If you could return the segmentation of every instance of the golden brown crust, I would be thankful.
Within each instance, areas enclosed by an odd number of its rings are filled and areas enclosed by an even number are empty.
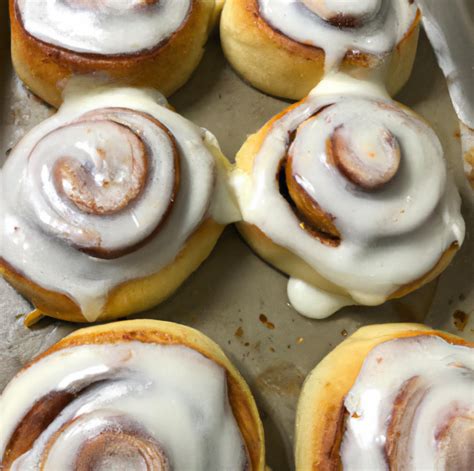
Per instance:
[[[206,219],[189,239],[174,261],[157,273],[141,279],[137,279],[126,282],[115,288],[109,293],[102,313],[97,321],[103,321],[117,319],[135,313],[147,310],[168,298],[185,280],[210,254],[224,228],[211,219]],[[80,307],[68,296],[59,292],[48,290],[28,279],[0,258],[0,274],[21,294],[33,303],[35,307],[45,315],[66,321],[77,322],[87,322],[81,311]]]
[[[226,0],[221,21],[221,41],[226,56],[234,69],[254,86],[266,93],[286,98],[298,100],[306,96],[324,76],[325,53],[322,49],[297,42],[276,30],[260,16],[257,0]],[[391,94],[395,94],[409,78],[415,57],[419,31],[420,14],[418,15],[403,39],[397,46],[391,58],[387,72],[387,88]],[[340,68],[347,72],[357,71],[359,76],[363,70],[368,71],[379,63],[379,59],[367,53],[348,51]]]
[[[308,283],[335,294],[348,295],[347,291],[342,287],[338,286],[326,279],[316,270],[299,257],[283,247],[275,243],[263,232],[257,227],[244,221],[237,224],[237,228],[244,239],[256,253],[279,270],[293,277],[303,280]],[[236,156],[236,168],[248,174],[252,172],[254,161],[264,141],[272,130],[275,123],[307,100],[303,100],[290,106],[269,121],[256,133],[248,137]],[[437,263],[425,274],[418,279],[404,285],[387,297],[387,299],[394,299],[402,297],[432,281],[446,269],[459,249],[458,243],[453,243],[441,256]],[[410,109],[400,105],[403,109],[412,114]]]
[[[13,64],[18,75],[33,92],[51,105],[58,107],[62,101],[62,91],[69,78],[75,75],[83,75],[98,74],[113,83],[141,87],[154,87],[168,97],[185,83],[199,63],[203,54],[215,8],[213,0],[194,0],[192,8],[183,26],[162,44],[153,49],[142,51],[138,54],[106,56],[77,53],[44,42],[30,35],[24,28],[15,5],[15,0],[9,0],[10,9]]]
[[[23,370],[47,356],[55,352],[66,348],[83,345],[115,344],[120,342],[135,341],[168,345],[183,345],[195,350],[216,363],[226,370],[229,402],[246,444],[253,471],[261,471],[265,470],[265,452],[263,428],[254,399],[248,385],[217,344],[197,330],[181,325],[168,322],[149,320],[132,320],[81,329],[66,337],[60,341],[23,368]]]
[[[341,465],[339,455],[335,456],[333,448],[334,442],[326,438],[334,436],[332,431],[340,424],[340,412],[345,397],[352,387],[367,355],[375,346],[392,339],[425,335],[438,336],[453,344],[470,346],[474,348],[474,344],[448,333],[434,330],[419,324],[386,324],[363,327],[357,331],[322,360],[306,379],[299,401],[296,422],[295,454],[297,471],[315,471],[339,469]]]

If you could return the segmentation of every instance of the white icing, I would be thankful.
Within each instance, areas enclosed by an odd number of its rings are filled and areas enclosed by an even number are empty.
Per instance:
[[[277,244],[286,248],[301,258],[325,278],[345,290],[355,303],[377,305],[402,286],[419,278],[431,270],[444,252],[454,242],[462,244],[465,228],[460,211],[460,198],[454,185],[446,171],[441,144],[432,129],[409,111],[400,107],[380,93],[377,86],[341,75],[329,76],[302,102],[273,123],[255,159],[251,175],[237,169],[231,177],[237,195],[244,221],[255,225]],[[390,183],[374,192],[359,190],[327,162],[325,145],[330,132],[346,120],[382,124],[394,134],[401,148],[401,165],[398,173]],[[300,221],[279,191],[276,175],[282,160],[288,154],[288,136],[297,128],[298,132],[291,148],[294,169],[306,191],[316,200],[325,211],[335,217],[335,224],[341,235],[341,244],[337,247],[325,245],[301,227]],[[290,290],[296,304],[306,303],[303,298],[297,301],[295,290]],[[331,105],[314,118],[315,113],[326,105]],[[328,312],[317,314],[313,310],[312,317],[318,317]]]
[[[218,177],[216,181],[214,196],[211,203],[210,213],[215,221],[224,225],[230,224],[241,220],[241,216],[237,201],[230,185],[228,175],[230,164],[227,165],[219,158],[217,167]],[[205,129],[203,129],[205,141],[212,147],[221,152],[220,146],[215,136]]]
[[[16,4],[25,28],[31,35],[47,43],[82,53],[94,53],[106,55],[129,54],[156,47],[162,42],[166,40],[184,24],[192,6],[193,0],[158,0],[155,5],[145,6],[134,0],[119,1],[115,0],[103,0],[99,2],[90,2],[93,7],[70,0],[43,0],[39,1],[23,0],[16,0]]]
[[[399,467],[409,470],[442,470],[443,450],[438,449],[436,436],[449,416],[449,412],[457,411],[474,422],[474,355],[472,349],[468,347],[450,345],[439,337],[423,336],[387,341],[377,346],[368,355],[354,385],[345,400],[345,406],[349,414],[346,424],[346,430],[341,447],[341,454],[344,470],[388,470],[384,448],[387,437],[387,430],[390,420],[395,399],[406,381],[418,376],[423,382],[423,388],[426,392],[416,410],[410,430],[404,430],[410,437],[405,455],[406,463],[401,463]]]
[[[347,52],[353,50],[380,56],[390,53],[408,32],[416,17],[417,11],[416,5],[408,0],[384,0],[380,2],[372,0],[358,0],[354,1],[342,0],[258,0],[261,15],[271,26],[297,42],[321,48],[326,52],[325,67],[327,71],[337,68]],[[364,22],[361,26],[352,28],[333,26],[324,20],[325,16],[332,16],[326,12],[333,12],[349,15],[366,16]],[[321,17],[315,12],[323,13]]]
[[[326,20],[330,20],[337,16],[342,14],[363,19],[369,19],[374,17],[380,11],[383,1],[384,0],[306,0],[302,0],[309,10],[317,14],[322,18]]]
[[[76,456],[82,444],[117,422],[136,424],[157,442],[169,461],[172,470],[244,470],[247,459],[244,443],[227,397],[226,373],[223,368],[192,349],[178,345],[162,345],[128,342],[114,345],[92,345],[66,348],[45,357],[17,375],[6,387],[0,399],[0,415],[2,419],[2,432],[0,436],[0,457],[5,452],[9,439],[23,417],[39,399],[55,391],[80,392],[41,434],[29,451],[15,461],[12,470],[31,471],[37,470],[46,444],[57,430],[66,425],[52,446],[44,467],[45,471],[73,469]]]
[[[384,98],[388,100],[391,98],[383,84],[383,80],[379,80],[379,78],[372,80],[363,80],[351,77],[343,73],[330,73],[310,92],[309,96],[320,97],[326,95],[334,95],[338,94],[342,95],[350,93],[360,93],[366,96],[370,96]]]
[[[78,303],[88,321],[96,320],[100,316],[108,291],[122,283],[156,273],[173,261],[191,235],[206,217],[215,217],[221,222],[228,222],[240,216],[226,190],[226,168],[217,167],[216,161],[209,149],[212,142],[206,132],[157,102],[167,103],[161,95],[129,88],[112,89],[104,88],[84,93],[70,92],[58,113],[35,128],[19,143],[9,156],[2,173],[4,199],[1,226],[3,240],[0,255],[17,270],[44,288],[65,293]],[[48,159],[32,162],[29,157],[36,145],[45,136],[91,111],[109,107],[120,107],[147,113],[162,123],[176,139],[180,156],[180,186],[171,211],[158,232],[142,246],[131,253],[112,260],[94,258],[76,249],[61,238],[53,236],[59,230],[51,223],[51,217],[61,219],[58,211],[50,205],[51,194],[45,193],[39,176],[50,169]],[[74,217],[79,216],[84,229],[95,229],[114,246],[128,246],[145,238],[163,215],[163,203],[168,204],[170,174],[165,175],[171,168],[169,145],[162,134],[150,136],[156,169],[139,201],[118,215],[98,217],[74,213]],[[67,150],[75,149],[75,155],[93,162],[92,153],[78,149],[73,138]],[[213,204],[213,198],[229,198],[227,203]],[[56,197],[60,197],[49,185],[48,190]],[[57,142],[59,151],[64,143]],[[147,139],[148,130],[142,134]],[[50,219],[43,218],[46,213]]]
[[[287,292],[289,300],[293,307],[301,314],[307,317],[315,319],[323,319],[330,316],[342,308],[350,305],[354,303],[352,299],[348,297],[328,292],[315,287],[302,280],[291,277],[288,283]]]
[[[28,166],[24,181],[22,200],[31,203],[31,219],[37,221],[43,231],[55,236],[76,240],[86,245],[97,240],[100,245],[111,250],[116,250],[139,243],[152,233],[163,218],[173,195],[175,167],[173,145],[166,131],[144,117],[129,111],[110,111],[104,116],[99,113],[92,118],[85,117],[83,121],[53,130],[37,143],[28,160]],[[140,129],[139,137],[146,143],[148,172],[145,168],[145,193],[129,204],[130,210],[116,212],[113,216],[100,218],[95,214],[89,214],[75,205],[58,190],[54,175],[58,162],[65,158],[73,160],[75,165],[91,169],[90,187],[97,189],[96,193],[105,195],[100,202],[120,201],[125,193],[130,192],[133,181],[134,170],[139,166],[144,167],[137,150],[132,147],[133,141],[127,141],[122,123],[133,129]],[[100,121],[109,116],[118,120],[119,124],[114,121]],[[136,139],[135,133],[126,132]],[[36,196],[29,200],[28,194]]]

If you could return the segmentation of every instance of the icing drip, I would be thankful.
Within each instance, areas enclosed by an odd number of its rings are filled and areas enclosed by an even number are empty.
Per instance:
[[[297,312],[307,317],[317,319],[323,319],[330,316],[342,308],[350,305],[354,303],[352,299],[348,297],[331,293],[317,288],[301,280],[297,279],[291,277],[288,283],[287,293],[290,302]]]
[[[173,261],[191,235],[206,217],[210,217],[220,223],[227,223],[239,217],[227,187],[227,168],[210,152],[216,140],[208,133],[157,102],[167,103],[161,95],[128,88],[114,89],[105,88],[86,93],[71,92],[58,113],[32,130],[15,148],[4,166],[2,176],[4,192],[3,204],[1,257],[18,271],[44,288],[65,293],[78,303],[88,321],[94,321],[99,317],[109,291],[124,282],[156,273]],[[108,254],[100,260],[97,248],[105,249]],[[224,201],[214,203],[217,196]]]
[[[305,45],[309,45],[323,49],[326,55],[325,71],[335,70],[348,51],[354,51],[366,53],[382,57],[393,50],[409,31],[417,15],[417,6],[408,0],[301,0],[258,0],[261,16],[274,28],[293,40]]]
[[[395,462],[397,469],[469,469],[461,466],[463,459],[469,461],[469,454],[473,447],[474,407],[473,397],[474,383],[474,356],[471,348],[451,345],[438,337],[424,336],[387,341],[377,346],[368,355],[356,381],[344,402],[349,415],[346,422],[346,430],[341,447],[341,456],[344,470],[374,469],[379,470],[393,469]],[[453,433],[455,437],[451,442],[445,438]],[[451,448],[457,450],[458,454],[454,456],[450,453]],[[454,460],[448,467],[447,460]],[[456,448],[460,442],[464,445]]]
[[[74,1],[68,0],[44,0],[40,1],[16,0],[16,4],[25,29],[33,36],[45,42],[77,52],[108,55],[121,54],[130,54],[156,47],[167,39],[183,25],[192,7],[193,0],[154,0],[128,0],[124,1],[112,0],[91,1],[87,0]]]
[[[420,278],[432,269],[446,250],[454,243],[462,244],[465,228],[460,212],[460,198],[446,171],[441,144],[432,129],[409,111],[390,100],[374,86],[340,75],[324,80],[310,96],[273,123],[255,159],[251,175],[236,169],[232,177],[244,221],[255,225],[277,244],[297,255],[333,284],[344,289],[354,303],[373,305],[382,303],[400,287]],[[312,317],[324,317],[330,313],[327,302],[321,302],[322,312],[315,306],[311,313],[308,307],[308,289],[296,289],[294,282],[290,282],[289,293],[294,304]],[[334,153],[344,154],[347,150],[336,150],[330,144],[341,129],[353,155],[343,157],[355,175],[351,177],[335,163]],[[297,194],[290,205],[275,178],[282,164],[286,165],[286,181],[290,194]],[[330,304],[335,309],[350,302],[339,300]]]
[[[15,461],[11,469],[26,471],[39,469],[40,462],[44,471],[76,469],[79,458],[85,469],[155,469],[165,471],[169,469],[202,470],[245,469],[248,462],[244,443],[227,397],[226,373],[220,366],[190,348],[177,345],[162,345],[127,342],[122,344],[92,345],[66,348],[50,354],[17,375],[6,388],[0,399],[0,414],[2,418],[2,433],[0,437],[0,457],[4,455],[12,435],[29,410],[52,394],[72,393],[70,400],[41,432],[28,451]]]

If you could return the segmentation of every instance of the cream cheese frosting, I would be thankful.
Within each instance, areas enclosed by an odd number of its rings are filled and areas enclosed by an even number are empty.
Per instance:
[[[84,345],[62,349],[41,359],[19,373],[8,385],[0,398],[1,433],[0,438],[0,456],[4,455],[12,434],[24,416],[38,401],[55,392],[73,392],[75,396],[43,431],[29,450],[14,462],[12,470],[32,471],[38,469],[41,461],[44,471],[75,469],[75,462],[82,446],[107,431],[123,431],[132,435],[138,433],[159,446],[166,457],[167,469],[204,471],[239,470],[247,469],[248,461],[245,445],[228,399],[226,373],[223,368],[194,350],[180,345],[157,345],[131,341],[117,344]],[[130,461],[120,462],[113,469],[131,469]],[[42,462],[47,447],[46,461]],[[112,469],[106,466],[99,469]]]
[[[193,6],[194,0],[163,0],[148,2],[141,0],[103,0],[99,2],[62,0],[43,0],[39,1],[23,0],[16,0],[16,5],[25,29],[29,34],[43,41],[75,52],[108,55],[131,54],[156,47],[165,41],[183,25]]]

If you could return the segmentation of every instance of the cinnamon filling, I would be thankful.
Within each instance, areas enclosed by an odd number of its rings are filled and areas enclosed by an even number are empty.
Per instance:
[[[406,455],[409,448],[410,437],[409,430],[411,430],[418,406],[419,406],[426,392],[426,386],[420,377],[414,377],[407,381],[402,387],[394,402],[392,416],[387,431],[385,450],[390,469],[396,470],[403,469],[403,464],[406,460]]]
[[[349,415],[342,404],[338,415],[337,420],[334,424],[333,429],[327,431],[328,435],[325,441],[325,459],[321,465],[321,471],[342,471],[342,463],[340,455],[340,450],[344,435],[345,425]]]
[[[107,148],[97,148],[95,154],[96,160],[95,167],[83,165],[73,158],[65,157],[57,161],[54,167],[54,176],[57,186],[83,213],[101,215],[109,215],[119,212],[128,206],[138,197],[145,187],[148,170],[148,154],[144,144],[132,130],[119,124],[111,122],[106,126],[116,128],[119,134],[124,136],[129,148],[123,149],[129,156],[129,162],[124,162],[124,165],[108,165],[108,161],[119,163],[116,155],[108,155]],[[96,129],[100,121],[89,127]],[[88,126],[88,122],[82,122],[81,125]]]
[[[336,27],[345,28],[357,28],[363,26],[372,20],[379,12],[382,5],[382,0],[302,0],[303,4],[313,13],[317,15],[326,22]]]
[[[20,422],[14,433],[13,433],[7,446],[5,454],[0,462],[0,468],[8,470],[15,460],[25,453],[30,450],[36,440],[53,421],[66,406],[75,398],[75,395],[69,392],[61,391],[57,391],[51,393],[37,401],[31,409]]]
[[[444,469],[451,471],[472,471],[474,464],[474,416],[466,414],[461,411],[457,411],[458,415],[456,413],[452,415],[441,431],[437,434],[436,439],[438,443],[438,449],[442,457],[444,464]]]
[[[148,471],[167,471],[171,469],[168,459],[158,443],[137,425],[122,417],[104,419],[104,430],[96,436],[87,440],[81,447],[77,456],[74,468],[78,471],[95,471],[115,469],[132,469]],[[0,468],[8,470],[17,459],[31,449],[35,442],[48,427],[75,398],[77,394],[65,391],[55,391],[37,401],[31,409],[21,421],[10,439],[4,456],[0,461]],[[54,434],[46,445],[41,460],[42,470],[55,441],[62,433],[66,433],[68,427],[74,420],[65,425]],[[88,386],[80,390],[86,391]]]
[[[89,440],[82,446],[77,457],[75,467],[76,471],[104,471],[114,469],[128,469],[148,471],[170,471],[169,461],[163,451],[156,442],[137,431],[129,430],[112,429],[108,430]]]
[[[412,438],[409,432],[412,428],[416,413],[427,391],[427,386],[420,377],[414,377],[406,382],[397,396],[394,403],[391,419],[387,431],[387,438],[385,448],[389,468],[394,471],[406,469],[407,451],[409,449],[409,443]],[[474,462],[474,417],[468,415],[466,411],[454,409],[451,414],[436,436],[437,448],[440,458],[443,463],[440,469],[463,471],[471,470]]]
[[[293,160],[292,155],[287,155],[285,159],[281,162],[279,171],[277,177],[280,193],[288,203],[296,216],[300,221],[300,227],[319,240],[324,244],[335,247],[339,245],[340,241],[340,234],[333,222],[335,218],[324,210],[304,189],[301,184],[302,182],[301,176],[295,175],[292,168]],[[287,146],[290,149],[297,136],[297,130],[290,134]],[[315,116],[322,112],[327,107],[323,107],[315,113]]]
[[[401,163],[401,150],[397,139],[389,130],[375,122],[368,121],[363,123],[348,123],[338,126],[329,137],[325,145],[325,156],[327,164],[334,167],[341,175],[357,189],[361,191],[373,191],[388,185],[397,174]],[[334,216],[327,212],[311,194],[308,189],[311,185],[303,175],[298,174],[295,168],[295,160],[299,157],[294,154],[293,144],[298,138],[299,129],[312,120],[318,119],[331,104],[320,109],[289,136],[288,149],[290,149],[286,157],[282,162],[277,176],[280,193],[287,201],[301,222],[300,226],[313,236],[330,246],[338,246],[341,241],[341,234],[336,225]]]
[[[288,191],[291,201],[294,205],[296,211],[303,223],[304,227],[311,231],[316,235],[320,235],[326,239],[330,245],[337,245],[340,241],[340,234],[334,223],[334,217],[323,210],[319,204],[305,191],[302,178],[293,172],[293,160],[290,155],[286,162],[285,174]]]
[[[334,218],[323,210],[305,191],[300,185],[300,180],[292,174],[291,164],[292,160],[290,155],[281,163],[280,170],[277,176],[280,193],[288,203],[296,216],[300,221],[300,227],[325,244],[332,246],[338,246],[340,242],[340,235],[333,223]]]
[[[401,151],[397,140],[390,131],[380,126],[364,123],[364,125],[342,125],[336,128],[329,141],[328,149],[331,159],[336,165],[340,172],[355,185],[366,190],[373,190],[381,187],[390,182],[399,169],[401,157]]]

